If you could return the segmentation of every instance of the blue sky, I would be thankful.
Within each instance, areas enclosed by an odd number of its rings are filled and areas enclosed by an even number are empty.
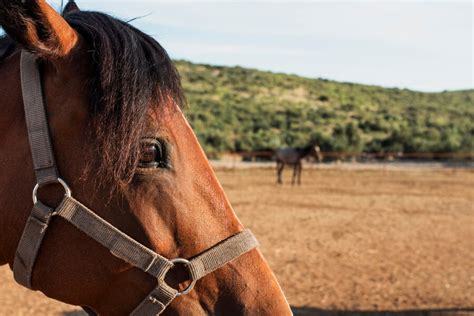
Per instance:
[[[122,0],[106,1],[77,0],[78,5],[83,9],[103,11],[124,19],[148,15],[132,23],[156,38],[168,51],[173,58],[189,60],[195,62],[224,65],[237,65],[279,72],[292,73],[315,78],[320,77],[329,79],[427,91],[452,90],[474,88],[473,41],[473,3],[469,1],[460,2],[452,1],[336,1],[314,2],[266,1],[224,1],[215,2],[191,1],[144,1],[128,1]],[[61,1],[51,1],[57,7]]]

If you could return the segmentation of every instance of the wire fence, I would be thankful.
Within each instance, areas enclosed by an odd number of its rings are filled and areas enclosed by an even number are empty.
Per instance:
[[[374,153],[360,152],[322,152],[323,160],[354,160],[358,161],[373,160],[474,160],[474,152],[439,152],[435,153],[431,152],[417,152],[413,153],[395,152],[378,152]],[[268,160],[272,160],[275,151],[268,150],[266,151],[238,152],[224,153],[220,156],[224,156],[239,158],[245,161]]]

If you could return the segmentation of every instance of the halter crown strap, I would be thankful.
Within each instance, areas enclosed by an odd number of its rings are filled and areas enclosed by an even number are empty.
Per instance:
[[[25,115],[34,167],[37,180],[37,184],[33,191],[34,206],[26,224],[16,252],[13,268],[15,280],[22,285],[31,289],[33,269],[45,235],[51,221],[56,215],[67,221],[109,250],[111,254],[140,269],[154,277],[157,281],[157,286],[135,309],[131,314],[132,316],[153,315],[160,315],[176,296],[184,295],[191,291],[196,281],[245,253],[258,246],[258,242],[249,230],[245,230],[225,240],[204,252],[190,261],[182,258],[170,260],[160,255],[136,241],[100,217],[88,208],[73,198],[71,191],[65,182],[58,177],[43,99],[40,74],[35,57],[23,50],[21,56],[21,77]],[[179,292],[166,284],[165,279],[167,273],[177,261],[186,264],[192,284],[183,292]],[[39,187],[52,183],[60,183],[65,190],[65,195],[59,206],[55,209],[48,207],[37,200],[36,193]]]
[[[25,115],[31,151],[37,182],[40,185],[56,182],[58,178],[58,174],[55,162],[51,140],[48,127],[46,111],[43,101],[43,97],[40,74],[35,57],[22,49],[21,58],[21,82]]]

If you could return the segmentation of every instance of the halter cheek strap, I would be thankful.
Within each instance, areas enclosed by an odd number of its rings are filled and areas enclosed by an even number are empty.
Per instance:
[[[15,280],[23,286],[32,289],[32,275],[35,262],[50,223],[57,216],[61,217],[109,250],[111,254],[153,276],[157,281],[157,286],[135,309],[130,315],[136,316],[147,315],[160,315],[176,296],[184,295],[190,292],[198,280],[203,277],[258,246],[258,242],[249,230],[245,230],[225,240],[190,260],[180,258],[169,260],[131,238],[100,217],[88,208],[73,198],[71,191],[65,182],[59,178],[54,156],[43,99],[40,76],[35,57],[25,51],[21,53],[21,78],[25,115],[37,184],[33,191],[33,199],[34,205],[31,213],[28,218],[16,252],[13,268]],[[58,183],[62,185],[65,191],[65,195],[59,206],[54,209],[47,206],[38,201],[36,193],[39,188],[52,183]],[[166,284],[165,279],[167,272],[177,263],[184,263],[188,270],[191,283],[184,291],[180,292]]]

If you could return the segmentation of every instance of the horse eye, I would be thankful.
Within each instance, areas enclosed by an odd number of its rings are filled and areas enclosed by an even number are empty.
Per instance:
[[[144,168],[163,168],[167,166],[164,155],[161,143],[157,141],[144,141],[141,145],[140,159],[139,163],[139,167]]]

